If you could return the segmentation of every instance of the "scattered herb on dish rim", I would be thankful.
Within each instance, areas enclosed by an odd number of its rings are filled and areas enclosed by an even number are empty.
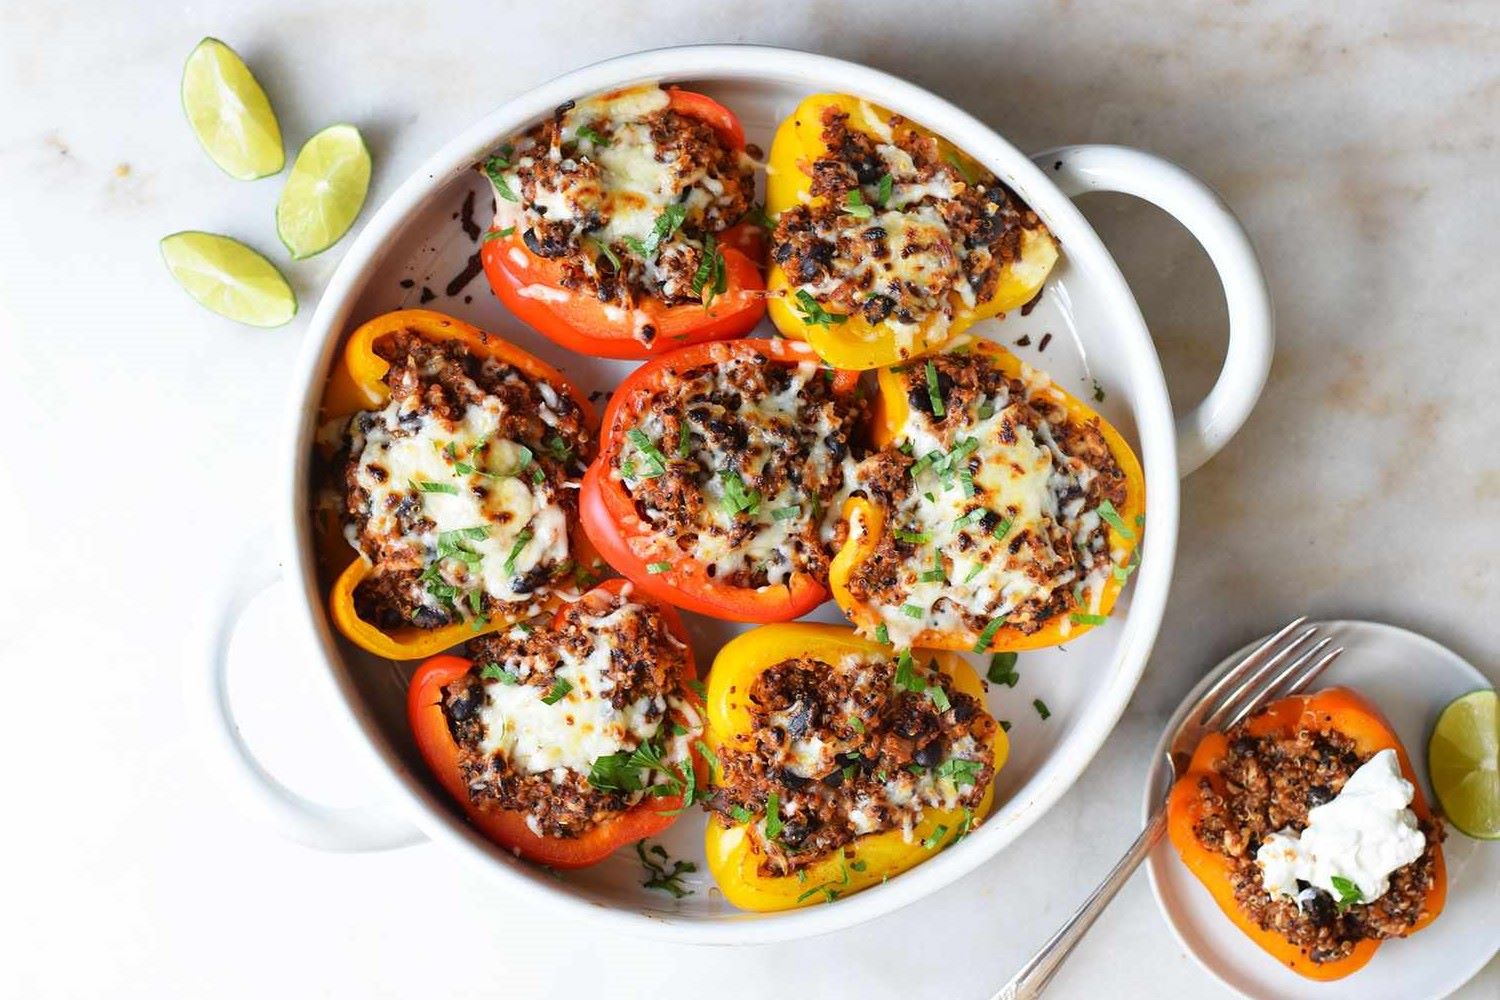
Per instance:
[[[1049,708],[1041,698],[1035,698],[1033,701],[1033,707],[1037,712],[1042,721],[1046,721],[1052,714]]]
[[[986,676],[991,683],[1004,685],[1008,687],[1014,688],[1019,679],[1019,675],[1015,668],[1018,661],[1018,654],[1012,650],[993,654],[990,660]]]

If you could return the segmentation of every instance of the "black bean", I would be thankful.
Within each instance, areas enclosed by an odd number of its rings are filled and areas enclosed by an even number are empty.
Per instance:
[[[1325,804],[1334,798],[1333,792],[1327,786],[1315,785],[1309,788],[1306,797],[1306,804],[1309,809]]]
[[[811,779],[807,778],[788,769],[782,768],[777,777],[784,786],[794,791],[804,788],[811,783]]]
[[[941,740],[934,740],[919,748],[913,755],[914,762],[924,767],[934,767],[941,763],[944,753],[944,748]]]

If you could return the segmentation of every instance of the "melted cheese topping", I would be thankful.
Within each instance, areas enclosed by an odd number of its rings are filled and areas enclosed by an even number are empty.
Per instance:
[[[488,755],[500,754],[520,774],[539,774],[562,768],[586,775],[599,757],[637,748],[657,735],[667,715],[668,697],[641,697],[617,710],[609,700],[614,687],[608,671],[622,621],[645,611],[639,604],[624,603],[606,614],[583,618],[595,641],[582,659],[561,645],[547,657],[555,666],[552,672],[553,684],[549,688],[525,682],[534,670],[544,669],[533,657],[515,656],[498,664],[521,682],[511,684],[492,679],[485,684],[487,699],[479,715],[485,731],[480,748]],[[563,681],[572,687],[552,705],[544,700]],[[687,750],[676,742],[669,747],[668,757],[673,760],[685,759]],[[671,699],[676,709],[687,704]]]
[[[537,566],[562,563],[570,554],[566,515],[549,482],[536,483],[526,470],[532,466],[530,452],[522,445],[495,436],[503,418],[503,404],[493,396],[467,407],[460,422],[453,426],[432,415],[415,412],[418,400],[410,397],[350,423],[351,451],[359,456],[355,481],[369,496],[369,516],[364,531],[405,547],[446,586],[466,595],[476,591],[499,602],[529,604],[537,597],[534,588],[516,589],[514,584]],[[424,527],[413,533],[405,532],[399,512],[417,503]],[[476,613],[470,599],[450,599],[451,606],[467,617]],[[543,421],[555,425],[557,414],[544,405]],[[429,589],[424,603],[436,606],[443,601]],[[351,544],[359,547],[357,528],[351,524]]]

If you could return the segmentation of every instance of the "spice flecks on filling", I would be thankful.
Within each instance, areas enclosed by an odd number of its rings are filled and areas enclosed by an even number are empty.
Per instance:
[[[903,653],[898,657],[850,653],[833,662],[798,657],[773,665],[758,676],[746,696],[752,722],[747,739],[720,747],[721,785],[710,806],[727,825],[746,821],[765,875],[784,875],[808,866],[864,836],[898,829],[909,841],[927,809],[971,810],[979,804],[995,773],[991,742],[997,725],[979,701],[953,688],[951,679],[936,667]]]
[[[1353,740],[1339,732],[1304,729],[1289,737],[1277,735],[1254,736],[1242,725],[1228,733],[1228,751],[1216,767],[1225,784],[1222,795],[1207,779],[1198,784],[1203,816],[1193,833],[1206,848],[1230,859],[1235,900],[1246,915],[1264,929],[1273,930],[1301,948],[1315,964],[1344,959],[1361,940],[1405,936],[1422,915],[1435,876],[1435,850],[1443,838],[1440,825],[1418,821],[1426,845],[1418,858],[1390,873],[1387,890],[1371,901],[1336,899],[1325,889],[1298,882],[1295,896],[1269,892],[1257,854],[1266,842],[1289,831],[1300,834],[1308,828],[1310,811],[1334,800],[1357,770],[1372,758],[1359,755]]]
[[[652,536],[631,540],[643,560],[674,562],[686,556],[695,559],[714,580],[727,586],[756,587],[786,583],[795,572],[825,580],[840,502],[851,465],[849,442],[857,416],[855,405],[833,393],[827,371],[812,361],[787,365],[752,351],[736,351],[726,345],[713,347],[713,363],[669,375],[643,409],[639,423],[626,431],[625,443],[611,472],[631,495],[638,515],[655,530]]]
[[[531,614],[569,566],[569,523],[576,510],[576,490],[589,439],[579,408],[565,392],[493,359],[475,357],[461,341],[428,342],[414,334],[401,334],[376,346],[391,367],[384,378],[391,395],[383,409],[358,413],[348,423],[344,477],[347,538],[374,566],[354,595],[359,615],[380,629],[410,624],[429,628],[499,613],[511,619]]]
[[[849,116],[835,107],[824,112],[822,139],[829,151],[811,164],[811,197],[823,199],[821,205],[795,205],[780,214],[773,237],[773,258],[791,279],[793,296],[808,296],[833,319],[811,312],[808,322],[836,322],[849,315],[892,326],[904,351],[911,348],[919,329],[939,332],[927,340],[940,340],[956,311],[993,298],[1004,268],[1021,261],[1023,231],[1046,232],[1041,220],[994,176],[967,177],[958,165],[943,158],[938,142],[899,117],[892,118],[887,134],[878,138],[849,125]]]
[[[701,301],[704,291],[699,269],[715,251],[712,238],[745,216],[754,197],[754,164],[743,152],[729,148],[708,125],[670,109],[667,91],[649,85],[568,104],[490,159],[486,166],[497,193],[496,229],[514,228],[533,254],[562,263],[564,287],[627,309],[639,294],[673,304]],[[637,337],[648,342],[653,334],[643,329]]]
[[[514,630],[472,641],[469,650],[475,666],[460,680],[444,689],[443,707],[460,753],[459,764],[473,802],[480,806],[525,813],[531,830],[541,836],[575,837],[648,797],[682,792],[693,741],[702,737],[701,716],[678,689],[686,653],[656,609],[619,596],[603,601],[597,593],[568,607],[558,629]]]
[[[907,420],[889,446],[859,463],[854,485],[884,512],[883,530],[870,556],[854,568],[848,587],[855,598],[877,609],[891,641],[906,647],[925,629],[977,637],[998,620],[1029,635],[1061,615],[1097,613],[1107,580],[1127,554],[1111,551],[1107,523],[1099,513],[1102,503],[1125,504],[1125,477],[1096,425],[1073,422],[1047,375],[1025,366],[1020,379],[1009,378],[985,352],[962,350],[909,363],[897,372],[910,403]],[[850,532],[871,530],[857,518]]]

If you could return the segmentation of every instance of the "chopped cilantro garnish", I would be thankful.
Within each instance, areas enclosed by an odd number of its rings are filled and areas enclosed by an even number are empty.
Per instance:
[[[887,204],[892,193],[894,180],[891,174],[887,173],[881,176],[877,184],[877,188],[876,203],[883,207]]]
[[[960,175],[966,184],[974,184],[976,180],[970,167],[965,164],[957,152],[951,151],[945,155],[945,159]]]
[[[485,233],[482,239],[481,243],[487,243],[497,239],[507,238],[515,233],[515,227],[511,226],[498,230],[490,230]]]
[[[890,643],[888,628],[884,623],[877,625],[875,632],[875,637],[876,641],[882,644],[889,645]]]
[[[1117,510],[1109,500],[1105,498],[1096,509],[1099,516],[1115,530],[1124,539],[1133,541],[1136,537],[1134,532],[1127,526]]]
[[[800,505],[793,505],[776,509],[772,511],[772,516],[773,520],[778,521],[794,519],[801,515],[801,509]]]
[[[1008,733],[1012,727],[1010,721],[1001,719],[1003,720],[998,720],[1002,731]]]
[[[542,698],[543,704],[553,705],[562,700],[574,687],[565,678],[557,677],[548,693]]]
[[[660,859],[660,863],[651,859],[644,849],[645,839],[636,842],[636,852],[649,877],[642,885],[647,888],[668,892],[675,898],[679,899],[694,892],[682,885],[681,876],[688,873],[695,873],[697,869],[696,864],[690,861],[677,860],[672,862],[672,866],[669,871],[664,864],[669,859],[665,849],[655,844],[651,849],[651,853]]]
[[[927,394],[931,407],[933,416],[939,418],[944,416],[946,412],[936,369],[932,360],[928,359],[925,363],[925,370]]]
[[[1338,911],[1342,913],[1350,907],[1364,901],[1362,892],[1355,882],[1343,876],[1333,875],[1330,880],[1332,886],[1339,895],[1337,902]]]
[[[605,242],[599,240],[596,244],[599,251],[610,263],[614,271],[619,272],[622,268],[622,264],[618,256],[612,248]]]
[[[727,288],[727,273],[724,259],[713,234],[707,234],[704,239],[704,246],[700,263],[694,274],[691,285],[693,293],[700,296],[706,310],[716,296],[725,292]]]
[[[508,554],[504,564],[504,572],[508,574],[514,572],[517,560],[526,546],[533,538],[533,534],[528,528],[518,534]]]
[[[572,455],[572,447],[566,440],[559,435],[555,434],[548,438],[546,445],[548,453],[551,457],[560,462],[566,462]]]
[[[736,822],[741,823],[748,823],[754,818],[754,814],[748,809],[740,805],[736,805],[730,808],[731,815]]]
[[[994,406],[990,401],[986,400],[980,404],[977,411],[979,419],[986,420],[994,416],[995,410]]]
[[[678,440],[677,449],[679,457],[685,458],[690,457],[692,453],[691,440],[691,434],[685,421],[679,424]]]
[[[950,758],[938,766],[935,772],[937,776],[950,778],[956,786],[963,787],[975,784],[984,766],[981,761],[958,758]]]
[[[498,663],[492,662],[481,668],[480,675],[482,679],[498,681],[503,684],[511,686],[519,684],[521,680],[516,674],[506,670]]]
[[[452,484],[427,481],[408,480],[413,489],[426,493],[434,493],[456,495],[460,492],[458,487]]]
[[[801,312],[804,324],[826,326],[833,324],[843,324],[848,320],[848,315],[827,312],[810,293],[803,289],[798,289],[794,297],[796,301],[798,310]]]
[[[719,759],[715,753],[711,750],[703,740],[699,739],[694,742],[694,746],[703,758],[708,763],[710,770],[710,780],[713,780],[714,773],[721,769]]]
[[[672,568],[672,563],[665,561],[661,561],[646,564],[646,569],[648,573],[654,575],[669,572]]]
[[[973,581],[985,567],[982,563],[975,563],[966,575],[962,582],[963,584],[967,584]]]
[[[928,837],[924,838],[921,842],[922,847],[928,850],[932,850],[940,844],[948,832],[948,827],[944,824],[939,824]]]
[[[723,507],[731,514],[744,513],[754,513],[761,500],[760,490],[747,490],[742,477],[737,471],[726,469],[719,472],[719,479],[724,485]]]
[[[925,616],[926,612],[922,607],[907,603],[901,605],[902,612],[909,617],[920,620]]]
[[[939,686],[932,685],[927,688],[927,693],[930,699],[939,712],[947,712],[951,707],[951,703],[948,698],[945,691]]]
[[[1015,669],[1019,654],[1011,651],[995,653],[991,658],[986,677],[991,683],[1002,684],[1013,689],[1020,678]]]
[[[866,733],[866,728],[862,720],[856,716],[850,716],[848,720],[849,726],[857,733],[862,735]]]
[[[497,193],[506,200],[512,202],[520,202],[518,197],[504,176],[503,171],[510,166],[508,159],[508,153],[492,156],[485,162],[484,171],[492,183]]]
[[[765,835],[769,841],[777,838],[782,830],[784,825],[780,815],[780,804],[778,792],[772,791],[767,798],[766,808]]]
[[[870,219],[873,215],[873,208],[865,203],[860,188],[851,188],[847,195],[843,211],[856,218],[863,219]]]
[[[664,455],[656,445],[641,428],[633,428],[626,432],[627,439],[639,450],[647,463],[647,467],[642,473],[641,478],[656,478],[665,474],[666,468],[666,459]]]
[[[1006,617],[1002,614],[987,624],[978,637],[972,649],[974,653],[981,654],[987,651],[996,634],[1005,623]]]
[[[652,231],[644,241],[633,237],[625,237],[624,242],[634,251],[644,257],[652,256],[663,242],[669,239],[681,226],[686,216],[687,210],[686,205],[679,203],[674,203],[667,206],[654,222]]]
[[[930,533],[916,532],[904,529],[896,529],[893,533],[895,538],[899,541],[915,544],[925,543],[931,541],[931,537]]]
[[[701,699],[706,699],[707,691],[707,687],[702,681],[695,678],[688,681],[689,688]]]
[[[904,690],[920,693],[927,689],[927,681],[916,673],[914,661],[908,650],[903,650],[899,655],[897,661],[897,668],[894,678],[895,685]]]
[[[1045,721],[1050,717],[1051,713],[1048,707],[1042,699],[1038,698],[1033,700],[1033,706],[1042,720]]]
[[[992,533],[993,537],[997,540],[1003,540],[1010,530],[1013,524],[1013,519],[1007,516],[1002,518],[1000,522],[994,529]]]
[[[1075,612],[1070,614],[1070,621],[1075,624],[1096,626],[1105,624],[1108,620],[1108,616],[1104,615]]]
[[[580,125],[575,130],[575,138],[581,140],[586,140],[598,147],[608,147],[610,144],[609,140],[589,125]]]

